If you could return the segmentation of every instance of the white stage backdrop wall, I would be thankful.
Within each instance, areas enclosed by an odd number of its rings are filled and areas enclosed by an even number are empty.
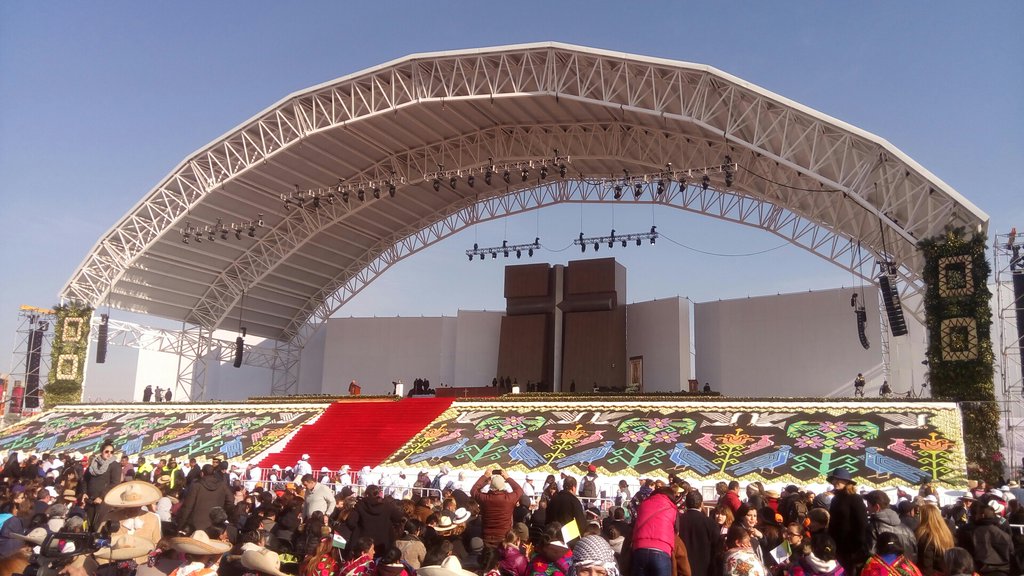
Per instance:
[[[689,302],[683,298],[674,297],[666,299],[631,304],[627,306],[627,358],[643,357],[643,391],[648,392],[676,392],[685,389],[690,375],[690,357]]]
[[[882,381],[878,301],[877,289],[866,285],[864,292],[867,315],[866,333],[872,348],[864,350],[859,341],[854,312],[850,305],[851,288],[701,303],[694,304],[696,367],[695,376],[702,385],[708,381],[714,390],[733,396],[832,396],[853,395],[852,382],[858,372],[863,372],[868,379],[868,392],[875,396]]]
[[[443,381],[457,387],[489,386],[496,374],[498,358],[501,319],[505,313],[490,311],[459,311],[455,344],[455,352],[452,364],[454,374],[453,378]]]

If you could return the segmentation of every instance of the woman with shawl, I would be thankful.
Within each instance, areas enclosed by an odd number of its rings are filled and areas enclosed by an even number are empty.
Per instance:
[[[92,458],[85,473],[85,488],[84,493],[86,497],[87,527],[92,530],[99,526],[104,519],[106,508],[102,506],[103,502],[103,496],[122,480],[122,471],[119,461],[115,458],[113,444],[109,441],[105,441],[101,447],[100,453]]]

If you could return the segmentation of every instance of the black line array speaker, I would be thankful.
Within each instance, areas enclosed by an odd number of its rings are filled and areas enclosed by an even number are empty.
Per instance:
[[[242,364],[243,358],[244,339],[240,336],[236,338],[236,345],[233,364],[233,367],[240,368]]]
[[[108,326],[109,316],[106,314],[101,314],[101,320],[98,329],[98,335],[96,353],[96,363],[100,364],[105,363],[107,353],[108,339]]]
[[[878,277],[879,286],[881,290],[883,301],[886,311],[890,330],[893,336],[902,336],[908,333],[906,323],[902,309],[899,293],[894,279],[888,274],[883,274]]]
[[[34,409],[39,407],[40,397],[40,370],[43,342],[47,326],[45,322],[41,322],[38,328],[30,329],[29,334],[28,347],[26,358],[26,382],[24,396],[24,407]]]
[[[866,334],[866,327],[867,313],[862,307],[855,310],[857,322],[859,338],[861,344],[864,349],[870,349],[870,343]]]

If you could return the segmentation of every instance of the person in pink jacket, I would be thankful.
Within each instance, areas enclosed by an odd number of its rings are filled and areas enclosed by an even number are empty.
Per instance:
[[[639,505],[634,523],[632,537],[631,576],[672,576],[672,557],[676,542],[678,509],[673,498],[674,493],[669,486],[657,489]]]

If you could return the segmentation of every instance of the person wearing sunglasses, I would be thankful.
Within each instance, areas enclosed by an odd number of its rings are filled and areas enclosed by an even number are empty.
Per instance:
[[[122,470],[119,461],[115,458],[113,444],[106,440],[102,445],[99,454],[94,455],[91,459],[85,473],[85,492],[84,499],[86,503],[87,521],[87,528],[92,529],[99,526],[105,518],[107,508],[103,503],[103,496],[112,488],[121,482],[122,476]]]

